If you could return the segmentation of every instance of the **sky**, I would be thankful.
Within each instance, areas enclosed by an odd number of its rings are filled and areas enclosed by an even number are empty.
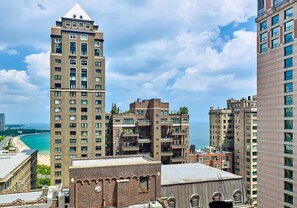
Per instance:
[[[60,17],[64,15],[78,2],[104,33],[104,53],[106,60],[106,112],[110,111],[112,103],[116,103],[122,111],[128,110],[130,103],[138,99],[145,99],[160,98],[164,101],[169,102],[171,110],[177,110],[182,106],[188,106],[191,122],[207,122],[210,106],[226,108],[226,100],[230,98],[238,99],[256,94],[256,27],[255,23],[256,7],[256,1],[246,0],[135,0],[64,0],[62,4],[60,0],[10,0],[0,2],[0,112],[6,113],[6,123],[49,123],[49,85],[50,29]]]

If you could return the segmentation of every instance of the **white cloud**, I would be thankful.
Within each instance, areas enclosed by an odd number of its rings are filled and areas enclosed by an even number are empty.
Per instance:
[[[9,55],[18,55],[18,52],[15,50],[10,49],[5,52]]]

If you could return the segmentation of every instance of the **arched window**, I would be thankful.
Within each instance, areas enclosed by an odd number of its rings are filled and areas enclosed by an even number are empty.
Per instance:
[[[176,199],[173,197],[169,197],[167,201],[168,202],[168,206],[171,208],[176,208]]]
[[[216,191],[213,195],[212,200],[215,201],[221,201],[222,196],[221,193],[217,192]]]
[[[235,204],[240,203],[242,203],[242,192],[239,190],[235,190],[233,194],[233,199]]]
[[[191,196],[190,200],[191,208],[200,208],[200,197],[196,194],[195,194]]]

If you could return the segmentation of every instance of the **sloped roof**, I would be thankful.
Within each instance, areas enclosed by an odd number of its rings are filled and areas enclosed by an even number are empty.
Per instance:
[[[79,3],[77,3],[62,17],[64,18],[78,19],[92,21],[92,20],[82,7],[81,7]],[[57,21],[61,21],[61,17],[60,19]],[[75,18],[74,17],[75,14]]]

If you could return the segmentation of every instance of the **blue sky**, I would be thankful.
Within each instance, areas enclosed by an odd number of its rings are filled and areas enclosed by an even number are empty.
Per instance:
[[[139,98],[143,99],[160,98],[164,101],[170,102],[170,108],[175,111],[181,106],[188,106],[192,121],[208,121],[208,111],[210,106],[219,107],[225,107],[226,99],[246,97],[256,93],[256,27],[254,21],[256,13],[256,2],[249,0],[189,0],[185,1],[175,0],[77,0],[104,33],[104,53],[107,62],[106,75],[106,111],[110,111],[112,103],[116,103],[123,111],[129,108],[129,103]],[[50,27],[55,25],[55,21],[65,14],[77,1],[68,0],[63,2],[56,0],[12,0],[0,2],[0,22],[1,26],[0,41],[0,111],[6,114],[7,123],[24,123],[49,122],[49,71]]]

